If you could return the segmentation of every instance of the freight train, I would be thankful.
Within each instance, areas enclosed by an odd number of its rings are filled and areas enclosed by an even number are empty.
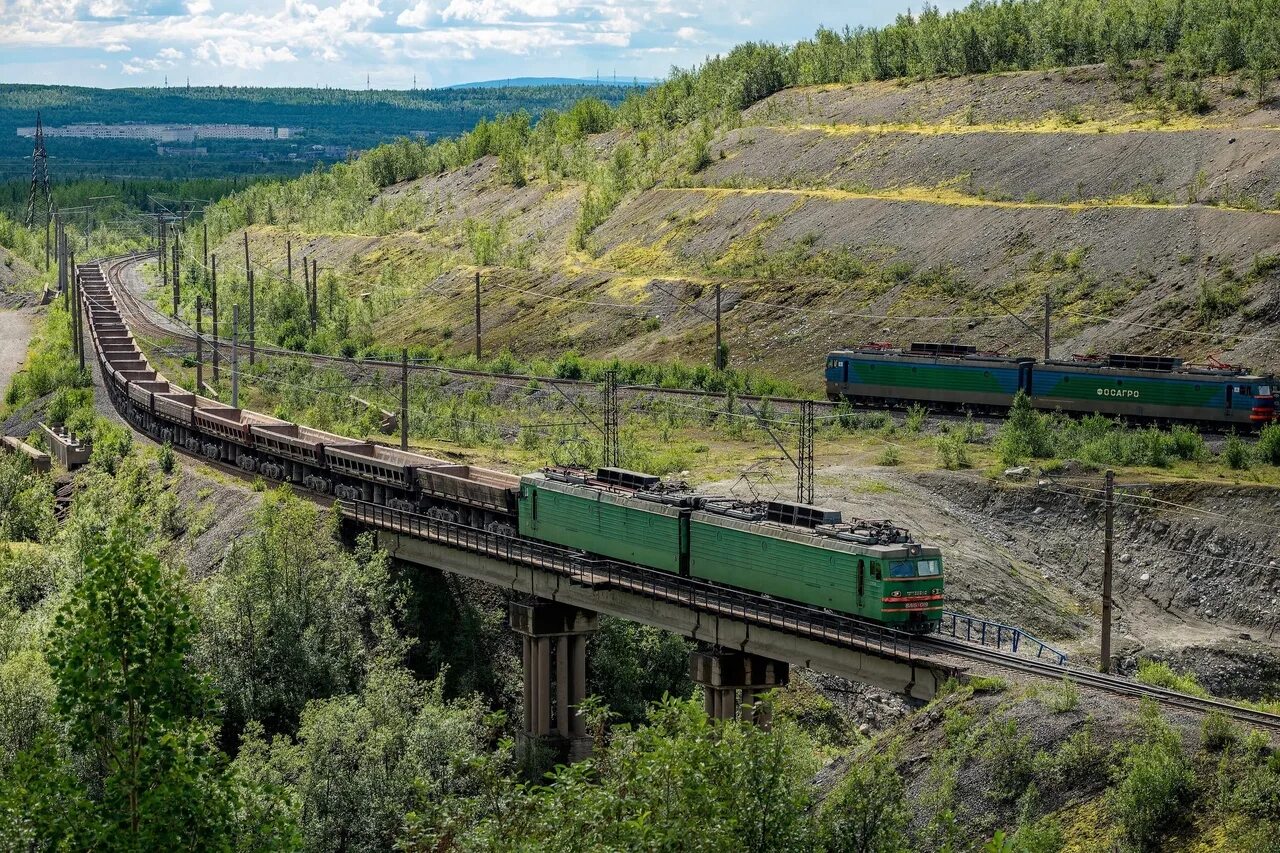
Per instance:
[[[343,500],[373,504],[501,536],[520,537],[582,554],[868,619],[913,632],[933,631],[941,620],[944,596],[941,550],[915,541],[908,531],[887,522],[844,521],[839,511],[781,501],[746,501],[697,494],[683,484],[669,484],[654,476],[615,468],[552,468],[518,477],[315,430],[191,393],[169,382],[149,365],[120,317],[112,295],[97,266],[81,266],[83,291],[105,384],[114,406],[140,431],[190,453],[276,481]]]
[[[829,353],[825,369],[827,395],[830,400],[891,407],[918,404],[939,408],[994,413],[1008,411],[1018,391],[1024,392],[1035,408],[1079,415],[1100,414],[1141,421],[1182,422],[1248,431],[1277,420],[1273,376],[1256,375],[1244,368],[1225,364],[1193,365],[1168,357],[1120,354],[1067,360],[1044,360],[979,352],[972,345],[915,343],[904,349],[888,344],[874,344]]]

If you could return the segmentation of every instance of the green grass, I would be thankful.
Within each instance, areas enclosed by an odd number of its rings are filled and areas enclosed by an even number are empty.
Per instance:
[[[1176,691],[1203,698],[1209,698],[1211,694],[1199,683],[1193,675],[1177,673],[1166,663],[1143,658],[1139,663],[1136,679],[1141,683]]]

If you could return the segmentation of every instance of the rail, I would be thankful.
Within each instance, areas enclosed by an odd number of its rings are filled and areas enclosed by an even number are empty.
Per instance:
[[[938,633],[987,647],[1004,650],[1007,645],[1012,654],[1018,654],[1024,645],[1035,648],[1034,657],[1038,659],[1048,657],[1065,666],[1069,655],[1019,628],[979,617],[944,610]]]
[[[874,652],[883,657],[916,663],[921,658],[914,635],[822,609],[807,607],[631,564],[588,558],[579,553],[526,539],[360,501],[343,500],[337,501],[343,516],[359,524],[394,532],[557,574],[579,584],[597,589],[611,588],[673,603],[693,610],[726,617],[839,646]]]

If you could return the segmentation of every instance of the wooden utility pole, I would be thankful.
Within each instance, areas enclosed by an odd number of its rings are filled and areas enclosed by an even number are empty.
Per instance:
[[[69,257],[65,240],[60,245],[59,263],[62,273],[67,279],[66,295],[68,312],[71,325],[70,329],[72,352],[73,356],[78,356],[79,338],[78,334],[79,314],[79,308],[74,289],[74,274],[68,270]]]
[[[1113,547],[1114,508],[1114,471],[1108,470],[1105,476],[1105,522],[1104,559],[1102,589],[1102,611],[1100,665],[1100,672],[1109,673],[1111,665],[1111,636],[1113,601],[1112,597]]]
[[[44,238],[45,252],[45,260],[44,271],[49,271],[51,267],[51,236],[50,231],[51,221],[51,217],[46,217],[46,222]]]
[[[400,441],[402,450],[408,450],[408,361],[407,348],[402,348],[401,394],[400,409]]]
[[[318,262],[313,258],[311,264],[312,264],[310,312],[311,320],[311,331],[314,336],[318,325],[318,287],[319,281]],[[330,311],[332,314],[332,307]]]
[[[217,261],[216,253],[210,257],[211,267],[211,315],[213,344],[212,353],[213,381],[217,382],[219,378],[219,352],[218,348],[219,336],[217,287]]]
[[[1044,331],[1043,338],[1044,359],[1047,363],[1050,357],[1050,331],[1051,309],[1051,297],[1047,286],[1044,296]]]
[[[84,314],[83,298],[79,276],[76,270],[74,252],[69,255],[69,263],[75,291],[74,298],[77,307],[76,312],[76,319],[75,334],[77,341],[77,349],[79,360],[79,367],[82,372],[86,369],[85,344],[83,332]]]
[[[208,233],[207,221],[202,221],[203,233],[202,248],[203,266],[207,274],[209,266]]]
[[[255,364],[256,335],[255,286],[255,277],[251,269],[248,279],[249,296],[248,339],[249,363],[251,366]]]
[[[293,282],[293,269],[292,246],[291,240],[287,240],[286,244],[287,260],[287,277],[290,284]]]
[[[239,305],[233,304],[231,355],[231,368],[232,408],[238,408],[238,349]]]
[[[163,283],[167,283],[168,279],[167,266],[167,256],[168,248],[166,236],[166,225],[162,213],[157,215],[158,266],[161,278]]]
[[[722,371],[726,366],[724,363],[722,339],[721,304],[721,285],[718,281],[715,285],[715,348],[714,363],[716,371]]]
[[[196,380],[194,393],[201,394],[203,387],[203,354],[202,331],[202,295],[197,292],[195,303],[195,339],[196,353],[195,358]]]
[[[69,297],[64,288],[65,275],[62,238],[62,227],[60,214],[54,213],[54,243],[53,247],[54,257],[57,267],[57,288],[61,296],[64,310],[70,311]]]
[[[172,265],[173,287],[173,318],[178,318],[180,303],[180,258],[179,245],[176,232],[172,244]]]
[[[305,301],[307,308],[309,324],[314,332],[313,313],[312,289],[310,279],[309,262],[304,256],[302,263],[304,278],[304,287]]]
[[[255,361],[255,341],[256,329],[254,276],[251,266],[247,227],[243,235],[244,264],[249,294],[249,312],[248,323],[249,345],[249,365],[253,365]]]
[[[478,362],[482,357],[482,342],[481,335],[482,331],[481,322],[481,275],[478,270],[475,274],[475,356]]]

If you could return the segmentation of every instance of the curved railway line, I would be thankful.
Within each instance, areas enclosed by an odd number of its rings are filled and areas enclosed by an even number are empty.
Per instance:
[[[870,654],[944,671],[960,671],[966,662],[1053,681],[1064,679],[1129,700],[1148,698],[1170,708],[1198,713],[1219,712],[1248,725],[1280,733],[1280,715],[1251,709],[1220,699],[1198,697],[1069,665],[1029,658],[943,636],[908,634],[862,619],[629,564],[594,558],[496,529],[478,527],[370,501],[350,498],[337,501],[344,515],[354,523],[428,541],[555,574],[571,584],[597,589],[611,588],[680,605],[694,612],[725,616],[813,640],[857,654]],[[137,370],[137,359],[146,359],[124,342],[135,325],[153,334],[172,336],[172,331],[147,319],[147,309],[119,283],[120,266],[136,260],[136,255],[101,262],[108,273],[96,296],[84,296],[94,346],[112,402],[134,428],[155,440],[160,432],[159,422],[147,416],[127,387],[112,387],[121,375],[112,364],[126,360]],[[225,460],[192,454],[204,462],[242,474]],[[98,326],[111,329],[108,348],[98,336]],[[294,489],[326,502],[331,500],[294,483]],[[199,434],[193,418],[190,429]],[[120,354],[126,347],[136,354]],[[185,393],[173,386],[170,393]]]
[[[131,292],[121,279],[122,269],[150,256],[143,254],[110,259],[104,271],[114,288],[121,306],[122,315],[131,319],[134,325],[149,332],[146,337],[157,339],[169,338],[187,347],[187,352],[194,352],[196,333],[185,324],[167,317],[150,303]],[[508,373],[417,363],[411,360],[409,364],[410,371],[422,373],[441,373],[469,378],[543,383],[594,391],[600,383],[594,381],[527,374]],[[378,359],[356,359],[332,355],[308,353],[257,342],[255,349],[257,353],[272,357],[302,359],[318,366],[370,367],[398,376],[402,368],[401,362]],[[647,385],[618,385],[620,391],[661,396],[725,399],[726,393],[694,389],[665,388]],[[836,404],[826,400],[750,395],[734,395],[737,400],[756,403],[768,400],[771,405],[795,406],[809,401],[816,407],[834,411]],[[229,362],[230,343],[201,332],[205,347],[217,345],[220,356]],[[165,320],[166,326],[156,322],[154,316]],[[174,329],[171,324],[181,324],[182,330]],[[242,353],[247,346],[241,343]]]

